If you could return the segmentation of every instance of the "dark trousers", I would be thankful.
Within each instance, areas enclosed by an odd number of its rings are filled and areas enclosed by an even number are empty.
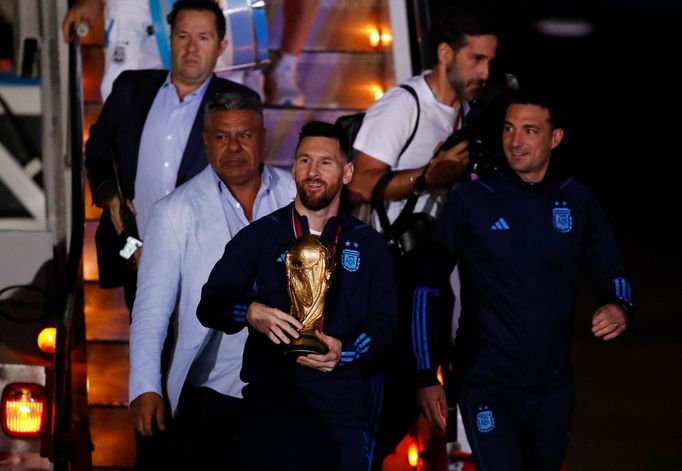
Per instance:
[[[463,387],[460,392],[459,403],[466,432],[472,450],[477,471],[493,471],[497,470],[514,471],[558,471],[561,467],[568,443],[570,432],[570,420],[573,406],[574,390],[568,380],[565,385],[547,391],[532,393],[519,391],[503,387]]]
[[[154,434],[151,438],[143,436],[136,431],[135,433],[137,450],[135,466],[134,467],[135,471],[165,471],[171,468],[171,460],[169,454],[171,447],[171,439],[173,427],[173,421],[170,417],[170,412],[165,413],[165,432],[154,427]]]
[[[153,437],[144,437],[136,431],[136,459],[134,469],[138,471],[165,471],[171,468],[172,462],[170,452],[172,448],[172,437],[174,429],[174,421],[166,400],[165,421],[165,431],[158,430],[154,421]],[[169,326],[167,336],[163,348],[161,358],[161,364],[163,383],[165,383],[166,375],[174,346],[174,337],[171,324]],[[123,286],[126,304],[131,315],[136,292],[137,272],[130,271],[129,276],[125,278]]]
[[[367,471],[367,450],[364,431],[361,427],[346,427],[328,423],[305,406],[270,401],[251,401],[246,398],[246,411],[244,417],[244,443],[241,469],[252,471]]]
[[[412,347],[412,318],[413,290],[418,281],[419,252],[418,250],[395,260],[396,285],[398,296],[399,316],[398,331],[385,364],[383,390],[383,400],[380,406],[374,450],[372,458],[371,470],[380,471],[385,457],[392,451],[412,428],[418,419],[420,411],[416,398],[417,386],[415,371],[417,367]],[[438,331],[443,336],[435,347],[434,363],[439,364],[445,361],[449,353],[451,320],[454,298],[447,279],[440,289],[439,308],[442,313]]]
[[[234,470],[245,469],[238,466],[238,435],[243,415],[243,400],[221,394],[207,387],[195,388],[186,384],[182,391],[175,417],[175,424],[170,452],[173,462],[171,468],[179,470],[198,469]]]

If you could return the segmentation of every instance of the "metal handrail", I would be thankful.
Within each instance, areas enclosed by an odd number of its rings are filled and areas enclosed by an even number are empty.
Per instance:
[[[83,182],[82,129],[82,105],[80,71],[80,51],[78,43],[74,41],[69,46],[68,86],[69,94],[69,131],[71,166],[71,227],[69,247],[59,247],[54,250],[65,250],[68,255],[65,276],[57,282],[57,304],[60,315],[57,324],[57,341],[55,355],[55,380],[54,413],[52,423],[53,450],[52,457],[55,470],[67,469],[68,463],[72,458],[71,421],[72,408],[71,397],[71,373],[72,333],[75,317],[82,306],[79,302],[79,286],[82,275],[81,264],[83,248],[85,213]]]

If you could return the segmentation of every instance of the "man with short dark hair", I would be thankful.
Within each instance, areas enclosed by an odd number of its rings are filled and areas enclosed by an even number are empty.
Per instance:
[[[261,101],[249,95],[223,94],[209,99],[205,107],[203,140],[210,165],[195,177],[153,205],[139,272],[137,295],[132,315],[130,350],[130,373],[129,392],[131,417],[137,430],[144,436],[152,436],[156,427],[163,430],[172,419],[166,414],[165,397],[174,420],[171,440],[173,447],[167,451],[176,469],[234,469],[235,443],[242,409],[241,390],[244,384],[239,378],[245,334],[227,335],[204,328],[196,319],[196,309],[203,284],[227,242],[252,221],[290,203],[295,193],[295,184],[287,172],[262,164],[265,134]],[[162,351],[170,323],[175,325],[176,334],[167,375],[162,375]]]
[[[413,89],[419,99],[419,108],[410,92],[401,87],[394,87],[368,109],[353,146],[357,152],[354,162],[355,174],[349,188],[350,195],[357,202],[369,202],[373,190],[381,176],[391,169],[395,173],[383,193],[389,219],[393,221],[400,212],[408,195],[418,189],[421,193],[415,211],[436,215],[444,203],[448,188],[464,171],[468,162],[467,143],[463,142],[449,150],[438,151],[438,146],[455,130],[460,128],[473,100],[480,95],[488,80],[490,66],[495,57],[498,43],[497,26],[486,10],[468,5],[464,7],[450,7],[436,16],[431,38],[434,49],[434,68],[403,82]]]
[[[369,377],[381,368],[383,355],[394,334],[396,325],[396,305],[391,258],[386,244],[372,228],[339,210],[341,188],[352,178],[353,164],[348,162],[347,140],[341,128],[331,124],[312,121],[301,132],[292,172],[298,190],[294,203],[263,218],[244,229],[226,247],[223,256],[213,269],[203,289],[197,314],[203,325],[233,334],[249,328],[241,377],[247,384],[243,391],[246,404],[245,422],[244,470],[367,470],[367,453],[364,441]],[[332,267],[322,320],[314,334],[327,349],[327,353],[301,355],[285,354],[287,345],[298,338],[302,323],[292,315],[287,278],[288,256],[294,242],[314,233],[332,255]],[[311,301],[317,291],[304,283],[301,302]]]
[[[384,205],[388,222],[394,224],[409,200],[414,202],[412,213],[419,214],[419,221],[434,220],[442,208],[451,186],[465,173],[469,161],[468,144],[465,140],[446,150],[440,150],[439,145],[464,123],[472,102],[481,94],[489,78],[490,66],[496,55],[498,40],[497,22],[488,10],[470,2],[458,2],[436,13],[430,39],[434,56],[433,69],[408,79],[400,86],[390,90],[368,109],[355,141],[354,176],[348,188],[350,198],[357,203],[369,203],[377,185],[389,178],[377,204]],[[409,253],[396,262],[396,279],[401,310],[398,336],[395,349],[398,361],[392,362],[386,373],[385,395],[377,440],[377,456],[374,469],[380,469],[383,458],[394,448],[413,425],[418,414],[415,398],[416,388],[414,379],[403,367],[412,361],[409,334],[412,277],[414,273],[413,253]],[[375,212],[371,223],[379,231],[385,230]],[[412,96],[405,86],[411,87],[417,97]],[[443,335],[449,336],[449,329],[442,328]],[[412,214],[408,214],[400,220],[410,220]],[[413,239],[405,250],[416,244]]]
[[[584,262],[603,305],[593,313],[591,330],[595,336],[608,341],[624,333],[632,305],[630,289],[614,235],[593,194],[584,185],[570,178],[563,178],[551,171],[550,157],[564,136],[549,100],[528,94],[516,96],[507,108],[502,138],[508,168],[460,188],[450,196],[434,231],[433,240],[423,258],[420,281],[413,294],[414,337],[421,340],[414,345],[420,384],[419,398],[426,417],[445,430],[448,406],[445,394],[436,377],[437,362],[432,353],[438,346],[439,305],[442,295],[438,287],[459,260],[462,277],[462,315],[452,357],[452,381],[477,469],[532,470],[560,470],[568,441],[574,393],[570,361],[573,313],[580,269]]]
[[[201,136],[203,128],[202,109],[208,97],[218,93],[257,94],[244,86],[215,77],[213,70],[218,57],[225,47],[225,20],[220,9],[214,2],[202,0],[179,0],[174,5],[170,17],[172,70],[140,70],[123,72],[114,83],[114,87],[90,133],[85,152],[85,160],[94,203],[105,210],[100,220],[97,237],[100,282],[103,287],[124,286],[127,306],[131,309],[135,290],[135,271],[128,268],[118,255],[119,235],[125,230],[120,205],[126,205],[134,212],[140,239],[144,240],[152,204],[204,169],[208,163]],[[125,202],[120,201],[116,181],[116,173]],[[112,257],[99,257],[110,253]]]

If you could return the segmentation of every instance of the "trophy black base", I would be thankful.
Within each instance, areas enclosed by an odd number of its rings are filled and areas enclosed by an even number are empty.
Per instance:
[[[288,356],[300,356],[310,354],[325,354],[329,351],[324,343],[322,343],[316,335],[307,333],[301,333],[299,338],[293,339],[291,343],[285,346],[285,354]]]

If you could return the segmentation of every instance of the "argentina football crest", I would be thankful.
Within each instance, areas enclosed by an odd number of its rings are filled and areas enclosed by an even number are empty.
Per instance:
[[[556,231],[560,233],[569,233],[572,229],[572,217],[571,213],[570,208],[567,207],[567,202],[563,201],[555,201],[555,206],[553,209],[553,226]]]
[[[346,248],[343,249],[341,256],[341,262],[342,266],[346,271],[351,272],[355,272],[359,269],[360,263],[360,254],[358,250],[354,250],[351,246],[357,248],[359,244],[346,241],[345,244]]]
[[[491,410],[489,410],[487,406],[482,406],[484,407],[479,407],[479,411],[476,416],[477,426],[478,431],[482,433],[487,433],[492,431],[495,427],[495,423],[493,414]]]
[[[127,58],[126,48],[127,46],[127,42],[120,42],[116,44],[113,50],[112,57],[112,61],[117,64],[121,65],[125,63]]]

